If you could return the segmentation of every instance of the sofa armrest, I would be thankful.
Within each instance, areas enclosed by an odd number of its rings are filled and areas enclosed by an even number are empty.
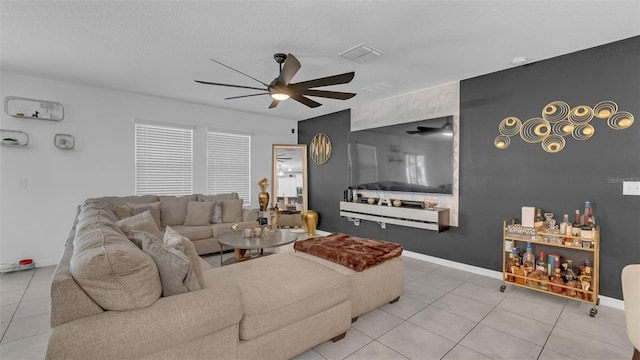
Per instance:
[[[243,222],[256,221],[258,220],[259,214],[259,210],[257,209],[243,209]]]
[[[127,311],[107,311],[103,313],[78,319],[53,328],[50,336],[46,359],[100,359],[107,358],[118,359],[142,357],[216,332],[234,324],[238,326],[243,314],[242,310],[240,290],[236,287],[205,289],[193,292],[161,298],[152,305],[143,309]]]

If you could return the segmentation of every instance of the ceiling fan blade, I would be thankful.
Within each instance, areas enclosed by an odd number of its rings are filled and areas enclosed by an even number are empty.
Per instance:
[[[290,96],[290,98],[299,102],[309,107],[314,108],[323,105],[319,103],[302,95],[298,94],[295,94]]]
[[[334,85],[343,84],[349,83],[354,77],[355,73],[352,72],[347,73],[325,77],[297,83],[288,85],[291,89],[296,91],[300,91],[311,88],[317,87]]]
[[[265,95],[269,94],[266,92],[265,93],[251,94],[238,96],[230,97],[225,98],[224,100],[235,99],[249,97],[264,95]]]
[[[301,66],[300,62],[292,54],[288,54],[281,72],[278,78],[278,82],[281,84],[287,85],[299,70]]]
[[[260,80],[247,74],[240,71],[222,63],[216,60],[212,59],[209,59],[219,64],[232,70],[248,77],[268,87],[269,86]]]
[[[270,109],[274,108],[278,105],[280,101],[274,99],[271,103],[268,108]]]
[[[335,99],[344,100],[350,99],[356,95],[355,93],[342,92],[332,91],[320,90],[308,89],[301,92],[302,95],[327,98]]]
[[[268,89],[253,87],[238,85],[227,84],[221,83],[208,82],[204,81],[194,80],[195,82],[203,84],[221,86],[231,87],[249,89],[257,90],[268,91]]]

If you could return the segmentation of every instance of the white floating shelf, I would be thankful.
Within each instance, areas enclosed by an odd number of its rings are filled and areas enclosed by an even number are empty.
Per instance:
[[[393,224],[397,225],[431,230],[439,232],[449,229],[449,216],[450,210],[447,208],[435,208],[434,210],[420,209],[405,207],[391,207],[384,205],[373,205],[361,203],[345,202],[340,202],[340,216],[346,217],[358,225],[360,220],[365,220],[378,222],[383,228],[388,224]]]

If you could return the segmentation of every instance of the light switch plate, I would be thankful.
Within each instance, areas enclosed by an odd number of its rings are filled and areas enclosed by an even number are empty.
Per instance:
[[[640,195],[640,181],[623,181],[623,195]]]

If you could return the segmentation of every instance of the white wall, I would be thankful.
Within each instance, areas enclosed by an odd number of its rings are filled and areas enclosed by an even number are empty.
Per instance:
[[[24,258],[33,258],[40,266],[56,264],[63,250],[64,242],[72,225],[77,206],[87,198],[110,195],[130,195],[134,193],[134,119],[194,125],[194,193],[206,193],[206,129],[215,129],[252,134],[252,176],[256,181],[271,174],[271,144],[297,144],[297,134],[290,133],[292,128],[297,129],[298,122],[168,99],[63,82],[4,72],[0,76],[0,94],[2,99],[11,96],[53,101],[63,104],[65,111],[64,121],[53,121],[15,118],[2,111],[0,118],[0,129],[27,131],[31,143],[25,148],[0,147],[0,263],[12,263]],[[54,147],[53,138],[56,133],[66,133],[75,136],[75,150],[61,150]],[[258,185],[252,187],[252,207],[257,208]],[[26,179],[26,189],[19,186],[20,179]]]

